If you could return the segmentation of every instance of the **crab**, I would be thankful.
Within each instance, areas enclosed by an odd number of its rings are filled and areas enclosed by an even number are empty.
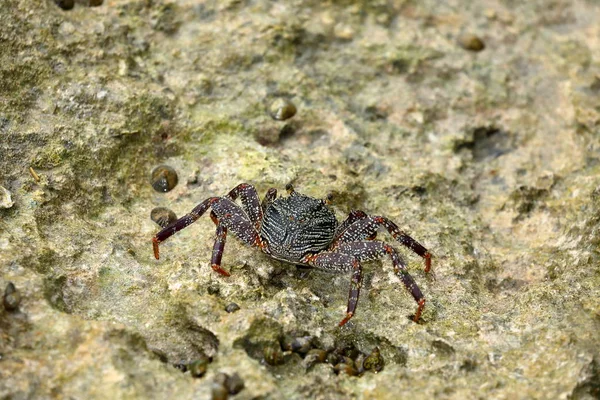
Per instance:
[[[232,233],[245,244],[259,249],[272,258],[289,263],[335,273],[352,273],[346,315],[338,326],[344,326],[355,314],[362,282],[362,262],[388,257],[392,260],[393,270],[418,304],[413,320],[418,323],[425,304],[425,297],[407,270],[405,263],[395,248],[382,241],[375,240],[379,229],[384,228],[395,239],[425,260],[425,273],[431,270],[431,253],[423,246],[400,229],[394,222],[383,216],[373,216],[358,210],[351,211],[345,220],[339,223],[330,207],[331,195],[324,199],[313,198],[296,192],[290,183],[286,187],[289,196],[278,198],[276,188],[269,189],[261,203],[254,185],[242,182],[223,197],[210,197],[199,204],[189,213],[158,232],[152,239],[154,255],[159,260],[159,244],[199,219],[207,210],[211,209],[210,216],[216,227],[216,236],[211,259],[212,269],[223,276],[231,275],[220,266],[228,231]],[[240,197],[241,207],[234,202]]]

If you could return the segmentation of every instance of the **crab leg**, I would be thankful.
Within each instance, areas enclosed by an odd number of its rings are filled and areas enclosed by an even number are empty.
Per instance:
[[[374,239],[379,227],[385,228],[395,239],[418,255],[425,259],[425,272],[429,272],[431,268],[431,253],[423,246],[407,234],[399,229],[397,225],[386,217],[378,216],[368,216],[353,223],[341,232],[334,242],[334,246],[338,247],[342,243],[353,242],[368,239]]]
[[[198,219],[211,207],[220,225],[232,231],[232,233],[249,246],[260,246],[261,242],[260,237],[253,225],[247,218],[242,210],[231,200],[227,198],[212,197],[207,199],[194,208],[191,212],[156,234],[152,239],[155,258],[159,260],[159,244],[177,232],[187,227]]]
[[[344,319],[339,323],[339,327],[345,325],[352,317],[355,313],[362,283],[362,267],[357,259],[351,255],[337,252],[328,252],[305,256],[303,261],[309,265],[325,271],[339,273],[352,272],[346,315]]]
[[[357,221],[368,217],[367,214],[360,210],[352,210],[347,217],[339,226],[336,232],[336,237],[330,247],[331,250],[336,249],[340,236],[343,233],[353,224]]]
[[[159,244],[171,236],[195,222],[198,219],[215,203],[221,199],[218,197],[212,197],[205,200],[194,208],[190,213],[180,218],[174,223],[158,232],[152,239],[154,255],[156,259],[159,259]]]
[[[220,223],[217,218],[215,213],[211,212],[210,217],[217,227],[216,232],[216,237],[213,249],[211,260],[211,268],[215,271],[224,276],[230,276],[230,273],[220,267],[226,240],[227,232],[227,228]]]
[[[250,220],[258,230],[262,218],[263,212],[256,189],[253,185],[246,183],[241,183],[229,192],[226,197],[233,201],[240,197],[244,209]]]
[[[399,277],[418,305],[413,320],[418,323],[426,301],[420,289],[412,277],[408,272],[404,261],[394,248],[383,242],[379,241],[359,241],[341,244],[336,250],[336,252],[351,255],[361,262],[374,260],[387,256],[391,258],[395,274]]]

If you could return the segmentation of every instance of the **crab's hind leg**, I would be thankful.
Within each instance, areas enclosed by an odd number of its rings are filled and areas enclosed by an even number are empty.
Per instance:
[[[421,257],[425,260],[425,272],[429,272],[431,268],[431,253],[422,245],[407,234],[399,229],[397,225],[386,217],[378,216],[367,216],[366,218],[360,219],[351,224],[345,231],[341,232],[335,243],[338,246],[343,243],[365,240],[366,239],[374,239],[379,227],[385,228],[395,239]]]
[[[355,242],[342,243],[336,250],[336,252],[350,255],[356,258],[359,262],[364,262],[373,260],[388,256],[391,258],[395,274],[399,277],[418,305],[418,307],[413,318],[415,322],[419,321],[423,309],[426,301],[420,289],[412,277],[408,272],[404,261],[394,248],[383,242],[379,241],[359,241]]]
[[[337,252],[326,252],[307,256],[302,261],[311,266],[325,271],[339,273],[352,272],[346,315],[344,319],[338,325],[343,326],[351,319],[355,312],[358,302],[362,281],[362,267],[357,258],[350,255]]]
[[[180,218],[172,224],[159,231],[152,239],[154,255],[156,259],[159,259],[159,244],[179,231],[189,226],[197,220],[213,205],[222,199],[218,197],[212,197],[205,200],[194,208],[191,212]]]

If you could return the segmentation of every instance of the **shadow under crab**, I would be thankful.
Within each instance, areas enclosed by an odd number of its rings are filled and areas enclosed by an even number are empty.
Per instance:
[[[399,277],[418,305],[413,321],[418,322],[425,304],[425,297],[407,270],[405,262],[394,248],[383,241],[376,240],[378,228],[384,228],[398,241],[426,260],[425,272],[429,272],[431,265],[431,255],[427,249],[400,229],[386,217],[368,215],[362,211],[354,210],[339,224],[333,212],[328,206],[330,199],[317,199],[296,192],[290,184],[286,186],[289,196],[277,198],[277,189],[269,188],[261,204],[255,187],[243,182],[222,197],[210,197],[195,207],[191,212],[160,231],[152,239],[155,258],[159,260],[159,244],[177,232],[185,228],[197,220],[210,208],[210,216],[216,227],[216,236],[211,259],[212,269],[222,275],[229,276],[228,272],[220,267],[228,230],[245,244],[258,248],[271,257],[291,264],[308,266],[334,273],[352,273],[346,316],[338,325],[343,327],[354,314],[357,306],[362,280],[362,263],[388,256],[392,262],[395,274]],[[242,208],[234,202],[239,196]]]

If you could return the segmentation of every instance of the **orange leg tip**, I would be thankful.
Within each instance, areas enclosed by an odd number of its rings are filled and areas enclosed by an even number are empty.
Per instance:
[[[426,301],[423,297],[418,303],[418,308],[413,319],[413,321],[418,323],[419,320],[423,309],[425,305],[425,301]]]
[[[353,314],[352,312],[349,312],[344,319],[340,322],[338,326],[341,327],[343,326],[352,318]]]
[[[431,255],[430,253],[426,253],[425,256],[425,272],[427,273],[430,271],[431,267]]]
[[[212,269],[216,272],[223,276],[228,277],[230,276],[230,273],[220,267],[220,266],[214,264],[210,266],[213,268]]]
[[[153,244],[153,249],[154,255],[157,260],[159,259],[159,243],[157,238],[155,236],[152,240]]]

